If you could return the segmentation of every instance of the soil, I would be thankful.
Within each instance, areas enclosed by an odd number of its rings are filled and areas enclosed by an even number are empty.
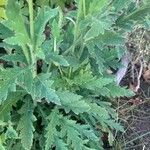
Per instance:
[[[140,88],[134,97],[133,97],[129,99],[121,99],[119,100],[120,106],[122,106],[119,112],[121,113],[120,118],[125,121],[122,121],[125,128],[126,132],[120,136],[122,140],[121,139],[121,143],[123,141],[122,148],[123,146],[122,150],[150,150],[150,81],[145,81],[142,76],[140,82]],[[128,78],[126,75],[124,82],[128,82],[130,81],[126,79]]]

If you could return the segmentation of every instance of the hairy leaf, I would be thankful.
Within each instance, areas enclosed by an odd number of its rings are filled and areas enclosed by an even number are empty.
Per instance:
[[[57,15],[58,11],[57,9],[52,9],[46,6],[45,6],[43,10],[42,7],[39,11],[37,16],[34,22],[35,26],[34,29],[35,27],[35,44],[37,48],[42,44],[43,40],[42,36],[45,28],[46,24],[49,20]]]
[[[75,113],[77,114],[89,111],[90,107],[89,106],[82,98],[82,96],[72,93],[68,91],[59,91],[61,92],[57,92],[57,94],[59,97],[62,105],[66,111],[67,112],[69,112],[71,110]]]
[[[19,45],[21,46],[25,44],[26,43],[30,44],[30,40],[27,32],[25,26],[23,18],[21,12],[19,3],[14,0],[8,0],[8,4],[6,8],[6,14],[8,19],[2,23],[4,24],[4,25],[10,29],[10,30],[15,31],[15,36],[5,39],[6,42],[13,45]]]
[[[46,140],[45,146],[45,150],[49,150],[51,148],[55,141],[55,135],[57,135],[57,129],[56,128],[58,124],[59,126],[59,122],[58,111],[57,109],[54,109],[48,117],[48,122],[49,120],[48,126],[46,128],[46,132],[45,136]]]
[[[18,126],[18,130],[20,131],[20,135],[19,135],[21,139],[22,146],[26,149],[28,150],[29,148],[30,150],[33,142],[33,133],[35,129],[34,128],[33,123],[36,119],[34,115],[33,116],[34,107],[33,109],[33,104],[31,103],[31,99],[27,99],[28,98],[27,96],[26,100],[25,104],[22,107],[20,111],[21,116]]]
[[[56,95],[55,90],[52,89],[51,86],[53,83],[53,81],[48,78],[50,78],[50,74],[41,74],[39,75],[35,78],[33,87],[32,92],[31,94],[33,99],[39,101],[43,98],[45,98],[45,99],[48,103],[52,102],[58,105],[62,105],[61,104],[59,97]]]
[[[68,150],[67,145],[64,141],[58,138],[57,137],[55,141],[56,145],[56,150]]]
[[[22,92],[17,92],[13,93],[10,93],[7,98],[0,106],[0,120],[6,121],[10,120],[10,113],[12,109],[12,106],[14,106],[18,100],[22,99],[22,96],[25,94]]]

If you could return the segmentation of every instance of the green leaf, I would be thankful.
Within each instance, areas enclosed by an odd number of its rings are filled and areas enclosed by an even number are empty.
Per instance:
[[[62,105],[67,113],[71,110],[75,113],[77,114],[89,111],[90,109],[89,105],[82,99],[82,96],[72,93],[68,91],[59,91],[61,92],[57,92],[57,94],[59,97]]]
[[[95,142],[97,141],[98,143],[98,138],[90,127],[91,126],[78,124],[77,125],[76,121],[71,120],[66,118],[61,119],[63,120],[63,124],[62,129],[66,131],[67,137],[67,143],[69,146],[70,144],[72,148],[73,147],[74,150],[81,150],[86,147],[88,148],[89,147],[85,145],[87,144],[89,140],[95,141]]]
[[[3,145],[3,138],[1,134],[0,137],[0,150],[6,150],[4,146]]]
[[[52,148],[50,147],[54,144],[55,140],[55,135],[57,135],[57,129],[56,128],[58,124],[59,126],[59,122],[58,111],[57,109],[53,109],[53,110],[49,116],[48,117],[48,122],[49,120],[47,127],[46,128],[46,132],[45,136],[46,140],[45,146],[45,150],[48,150]]]
[[[51,86],[53,83],[53,81],[48,78],[50,78],[50,74],[39,74],[41,75],[37,75],[34,81],[34,83],[31,95],[32,95],[33,100],[37,101],[41,101],[42,98],[46,98],[45,99],[48,103],[52,102],[58,105],[62,105],[61,104],[59,97],[56,95],[55,90],[52,89]]]
[[[67,145],[62,139],[56,138],[55,142],[56,146],[56,150],[68,150]]]
[[[103,87],[113,82],[115,80],[112,78],[108,78],[102,77],[98,78],[94,77],[93,80],[89,81],[88,83],[88,81],[82,85],[84,86],[82,87],[89,89],[89,90],[93,90],[94,91],[99,90]]]
[[[36,0],[36,4],[39,6],[42,6],[47,5],[45,6],[49,5],[49,0]]]
[[[16,86],[18,77],[22,75],[23,72],[24,71],[17,68],[13,68],[7,69],[0,68],[0,76],[1,74],[0,79],[0,93],[1,91],[0,96],[0,100],[3,101],[1,100],[6,100],[8,93],[8,92],[12,92],[11,91],[13,92],[16,91]]]
[[[125,87],[121,87],[114,84],[109,84],[111,85],[107,85],[106,87],[109,91],[110,92],[106,95],[105,96],[116,98],[119,97],[130,97],[134,95],[134,93],[130,90]]]
[[[16,86],[18,85],[25,89],[28,93],[32,93],[31,92],[33,81],[31,70],[30,68],[23,68],[25,69],[19,68],[13,68],[5,69],[1,68],[0,71],[1,76],[0,77],[0,92],[1,90],[0,97],[1,102],[2,100],[6,100],[7,96],[9,92],[15,92],[16,90]]]
[[[129,5],[132,1],[133,0],[127,0],[129,1],[123,0],[114,0],[113,2],[113,6],[115,9],[115,11],[119,11],[123,9],[124,8],[128,7]]]
[[[54,20],[52,23],[52,34],[54,38],[58,39],[60,35],[60,32],[59,25],[55,19]]]
[[[88,82],[89,82],[93,81],[93,77],[94,78],[91,71],[87,71],[81,74],[76,75],[73,80],[73,82],[76,86],[77,85],[81,86],[87,83]]]
[[[12,54],[8,55],[4,55],[1,57],[0,58],[6,61],[17,62],[22,62],[26,64],[27,64],[26,60],[24,56],[19,54]]]
[[[13,130],[15,129],[11,126],[10,125],[7,129],[7,130],[5,134],[5,138],[8,139],[17,139],[18,138],[18,134],[17,134],[16,130]]]
[[[104,34],[105,30],[108,30],[111,24],[110,22],[105,22],[108,20],[104,19],[106,20],[99,18],[101,19],[93,18],[92,20],[92,24],[90,25],[91,27],[88,31],[84,37],[85,41],[85,42],[90,40],[96,37],[101,34]]]
[[[0,120],[6,121],[10,120],[10,113],[12,109],[12,105],[13,107],[16,103],[18,101],[21,99],[23,98],[21,97],[25,94],[22,92],[17,92],[13,93],[9,93],[8,97],[0,106]]]
[[[36,119],[34,115],[33,114],[34,109],[33,107],[33,103],[32,105],[31,100],[28,96],[25,100],[26,100],[25,104],[22,107],[20,111],[21,116],[18,126],[18,130],[20,131],[20,135],[19,135],[21,139],[21,141],[23,148],[28,150],[32,148],[31,147],[33,142],[33,133],[35,129],[34,128],[33,123]]]
[[[138,22],[140,23],[144,21],[145,23],[146,15],[147,17],[150,11],[150,3],[147,4],[143,6],[139,7],[139,9],[135,9],[132,13],[129,13],[124,15],[124,14],[119,17],[118,18],[116,21],[116,25],[120,27],[125,28],[127,26],[131,27],[134,26],[133,21],[137,23]]]
[[[3,41],[5,41],[10,44],[14,45],[18,45],[22,46],[23,45],[26,43],[30,44],[30,40],[27,32],[26,29],[23,18],[21,12],[20,6],[19,3],[14,0],[8,0],[8,3],[6,9],[7,20],[3,22],[3,26],[4,25],[10,29],[11,30],[15,32],[15,35],[12,37],[8,38]]]
[[[100,106],[95,103],[90,103],[89,106],[90,104],[91,108],[90,112],[88,112],[90,118],[91,119],[89,120],[94,119],[96,123],[99,123],[102,127],[102,128],[104,131],[110,127],[112,129],[114,129],[118,131],[122,131],[123,132],[124,130],[122,126],[113,119],[111,117],[112,114],[109,114],[108,110],[104,107]],[[115,112],[111,112],[114,113],[115,115]]]
[[[57,65],[64,66],[69,66],[68,62],[67,61],[62,55],[58,55],[57,53],[53,52],[48,52],[50,53],[46,54],[45,58],[46,57],[45,59],[47,63],[54,62],[56,66]]]
[[[68,126],[67,128],[66,126],[67,134],[67,143],[72,145],[73,149],[76,150],[82,150],[85,140],[84,142],[80,137],[80,135],[78,131],[73,129],[73,128]]]
[[[90,113],[96,116],[96,115],[100,117],[102,121],[104,119],[105,120],[110,119],[110,116],[107,110],[106,109],[106,108],[99,106],[95,103],[91,103],[89,104],[91,108],[91,109],[89,113]]]
[[[98,12],[99,12],[108,4],[108,0],[99,0],[101,1],[97,0],[91,0],[90,2],[89,9],[89,13],[92,14]]]
[[[13,35],[13,32],[11,30],[1,23],[0,24],[0,38],[3,39],[4,39]]]
[[[58,14],[58,10],[56,9],[52,9],[49,7],[45,6],[43,10],[41,7],[36,18],[34,22],[35,34],[35,44],[37,48],[42,44],[43,40],[42,36],[47,22]]]
[[[109,45],[119,45],[123,44],[125,39],[120,35],[114,32],[109,31],[105,32],[102,36],[101,34],[98,38],[97,36],[97,40],[102,42],[102,43],[106,45],[106,44]]]
[[[18,77],[17,82],[19,86],[20,86],[27,91],[28,94],[31,94],[32,92],[33,84],[34,80],[33,82],[33,77],[32,70],[30,68],[26,68],[22,70],[22,74],[19,76]]]

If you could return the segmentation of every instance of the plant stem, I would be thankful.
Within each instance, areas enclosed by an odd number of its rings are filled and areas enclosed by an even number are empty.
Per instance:
[[[34,27],[33,18],[34,20],[33,15],[33,0],[28,0],[29,9],[29,13],[30,27],[30,34],[31,40],[33,43],[34,35]]]
[[[30,60],[29,51],[25,44],[23,46],[22,44],[22,49],[25,56],[28,64],[30,64]]]
[[[74,35],[74,39],[73,43],[75,43],[79,35],[79,22],[81,15],[82,17],[82,12],[83,8],[82,10],[83,2],[83,0],[79,0],[79,9],[78,7],[77,17],[75,25]],[[72,49],[72,52],[74,52],[75,46],[75,44]]]
[[[58,66],[58,68],[60,72],[61,76],[64,76],[62,70],[60,66]]]
[[[29,14],[30,28],[30,32],[31,44],[32,42],[30,49],[31,60],[31,64],[33,67],[33,76],[35,79],[37,72],[37,68],[36,59],[34,53],[34,47],[35,49],[34,42],[34,24],[33,9],[33,0],[28,0],[29,10]]]
[[[63,12],[60,6],[58,7],[59,15],[59,22],[58,20],[59,29],[63,28],[62,27],[63,21]]]
[[[72,67],[69,67],[69,73],[68,77],[70,80],[72,72]]]
[[[54,37],[54,52],[58,51],[57,50],[57,44],[56,37]]]
[[[84,19],[86,15],[86,11],[85,0],[83,0],[82,5],[83,3],[83,9]]]

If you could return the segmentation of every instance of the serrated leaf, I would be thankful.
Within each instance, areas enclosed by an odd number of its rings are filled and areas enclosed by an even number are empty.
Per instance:
[[[10,29],[11,30],[15,32],[15,35],[14,36],[7,39],[6,42],[7,42],[14,45],[15,44],[22,46],[23,45],[27,43],[29,44],[30,42],[30,40],[27,32],[25,26],[23,18],[21,14],[20,6],[19,3],[14,0],[8,0],[8,3],[6,8],[6,12],[7,20],[3,22],[3,26],[4,25]]]
[[[1,73],[0,80],[0,93],[1,91],[0,96],[0,100],[3,101],[1,100],[6,100],[8,93],[8,92],[12,91],[16,91],[16,84],[18,76],[21,75],[22,72],[18,73],[20,70],[16,69],[0,69],[0,75]]]
[[[148,15],[150,11],[149,7],[150,9],[150,3],[147,4],[141,7],[138,8],[140,9],[135,9],[132,13],[126,14],[124,16],[124,14],[119,17],[118,18],[116,21],[116,25],[123,28],[127,28],[128,26],[129,30],[133,24],[134,27],[133,21],[135,22],[139,22],[139,23],[143,22],[147,15]]]
[[[16,104],[16,102],[20,100],[24,94],[25,93],[20,92],[16,92],[14,93],[9,93],[7,100],[4,101],[0,106],[0,120],[8,121],[10,118],[10,112],[12,108],[12,106]]]
[[[10,125],[7,129],[7,130],[5,134],[5,138],[8,139],[17,139],[18,138],[18,134],[17,134],[16,130],[13,130],[15,129],[11,126]]]
[[[114,7],[116,11],[120,11],[122,9],[127,7],[132,1],[133,0],[127,0],[129,1],[123,0],[114,0],[113,3],[113,7]]]
[[[48,117],[49,122],[46,128],[46,132],[45,136],[46,140],[45,146],[45,150],[49,150],[54,143],[55,141],[55,136],[57,133],[56,126],[59,125],[58,110],[56,109],[54,109]]]
[[[112,120],[111,115],[112,115],[114,114],[109,114],[108,110],[104,107],[100,106],[95,103],[90,103],[88,104],[92,107],[91,108],[90,112],[88,112],[90,119],[91,120],[92,119],[96,120],[93,122],[99,122],[102,127],[102,128],[104,131],[108,129],[110,127],[112,129],[114,129],[118,131],[122,131],[123,132],[124,130],[122,126],[113,119]],[[115,112],[110,112],[113,113],[115,114]]]
[[[57,65],[64,66],[69,66],[69,64],[65,58],[61,55],[56,54],[58,53],[53,52],[49,52],[45,57],[47,57],[45,59],[47,63],[53,62]]]
[[[67,145],[62,139],[56,138],[55,142],[56,146],[56,150],[68,150]]]
[[[112,78],[105,78],[103,77],[97,78],[96,77],[94,78],[90,81],[88,83],[88,81],[82,85],[84,86],[82,87],[89,89],[89,90],[93,90],[94,91],[99,90],[103,87],[113,82],[115,80]]]
[[[41,38],[43,34],[43,32],[45,28],[46,24],[49,20],[57,15],[58,11],[57,9],[52,9],[49,7],[45,6],[43,10],[42,7],[39,11],[37,16],[34,22],[35,26],[34,25],[35,31],[35,44],[37,48],[42,44],[43,40],[43,37],[41,40]]]
[[[22,46],[23,44],[23,40],[26,41],[26,37],[24,38],[17,38],[22,36],[20,35],[22,34],[17,34],[17,36],[11,37],[4,39],[4,43],[5,42],[8,44],[13,45],[17,45]]]
[[[34,107],[33,109],[33,104],[31,103],[31,99],[28,97],[27,96],[25,104],[22,107],[20,111],[21,116],[18,126],[18,130],[20,131],[20,135],[19,136],[21,139],[21,141],[23,148],[28,150],[32,148],[31,147],[33,142],[33,133],[35,129],[34,128],[33,123],[36,119],[34,115],[33,116]]]
[[[90,109],[89,105],[82,99],[82,96],[72,93],[68,91],[59,91],[61,92],[57,92],[57,94],[59,97],[62,105],[66,111],[67,112],[69,112],[71,110],[75,113],[77,114],[89,111]]]
[[[123,126],[119,124],[119,123],[112,119],[108,120],[106,122],[108,126],[112,129],[116,129],[114,130],[118,131],[124,132],[124,130]]]
[[[105,120],[110,119],[110,116],[107,110],[106,109],[106,108],[99,106],[95,103],[91,103],[89,104],[91,108],[91,109],[89,113],[91,113],[95,115],[96,117],[96,115],[100,117],[102,121],[104,118]]]
[[[84,143],[84,141],[80,138],[79,134],[80,135],[77,131],[78,130],[74,130],[74,129],[70,127],[66,127],[67,133],[67,143],[72,145],[73,149],[76,150],[82,150]]]
[[[85,72],[81,74],[75,76],[73,80],[73,82],[74,84],[82,86],[83,85],[87,83],[88,82],[94,81],[93,80],[94,77],[92,76],[92,72],[88,71],[86,72]]]
[[[141,19],[143,19],[143,17],[146,17],[150,11],[149,9],[150,7],[150,3],[136,10],[130,14],[121,18],[123,19],[121,20],[125,21],[132,20],[137,21]]]
[[[32,93],[33,83],[34,85],[32,70],[30,68],[26,68],[22,70],[22,74],[18,76],[17,80],[17,84],[27,91],[28,94],[31,94]],[[21,73],[21,70],[20,71]]]
[[[98,12],[99,12],[108,4],[108,0],[99,0],[101,1],[97,0],[94,0],[90,1],[89,9],[89,13],[92,14]]]
[[[101,41],[102,43],[106,45],[106,44],[109,45],[119,45],[123,44],[125,39],[120,35],[114,32],[109,31],[105,32],[102,36],[101,34],[98,38],[97,36],[97,40]]]
[[[107,85],[106,87],[109,91],[108,95],[104,95],[106,96],[110,97],[109,96],[114,98],[121,97],[130,97],[134,95],[134,93],[130,90],[124,87],[121,87],[114,84],[109,84],[111,85]]]
[[[2,69],[1,67],[0,72],[1,76],[0,77],[0,100],[3,101],[1,100],[6,100],[7,96],[9,92],[15,92],[16,90],[16,86],[18,85],[25,89],[29,93],[31,92],[33,81],[32,74],[30,68],[23,68],[25,69],[20,68],[16,68]]]
[[[39,6],[44,6],[47,5],[45,6],[49,5],[49,0],[36,0],[36,4]]]
[[[93,18],[92,20],[93,24],[92,22],[91,27],[88,31],[84,37],[85,41],[85,42],[90,40],[91,39],[95,38],[96,37],[101,34],[105,34],[104,33],[106,29],[108,30],[110,26],[110,22],[106,22],[106,20],[103,21],[102,19]]]
[[[58,39],[60,35],[60,32],[59,25],[54,18],[54,21],[52,23],[52,34],[54,37],[54,38]]]
[[[25,57],[23,55],[15,54],[12,54],[8,55],[4,55],[1,57],[0,58],[6,61],[17,62],[22,62],[26,64],[27,63]]]
[[[0,24],[0,38],[3,39],[7,38],[13,35],[13,32],[11,30],[1,23]]]
[[[41,74],[37,76],[36,77],[34,81],[33,89],[31,94],[33,99],[33,100],[40,101],[41,101],[42,98],[46,98],[45,99],[48,103],[52,102],[58,105],[62,105],[61,104],[59,97],[56,95],[55,90],[52,89],[51,86],[53,83],[53,81],[48,78],[50,78],[50,74]]]
[[[70,145],[72,145],[70,146],[74,148],[72,149],[78,150],[82,149],[86,147],[88,148],[89,147],[85,145],[87,144],[89,140],[98,141],[98,138],[94,133],[92,129],[90,129],[90,126],[86,125],[77,124],[76,121],[71,120],[66,118],[64,118],[62,119],[64,123],[62,127],[62,129],[66,131],[67,137],[67,144]]]

